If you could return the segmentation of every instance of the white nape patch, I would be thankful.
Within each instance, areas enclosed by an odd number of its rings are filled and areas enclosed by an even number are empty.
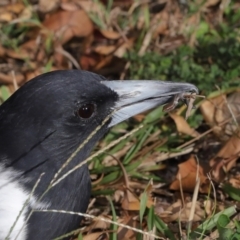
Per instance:
[[[22,209],[24,204],[29,197],[30,192],[26,191],[22,185],[18,180],[19,180],[18,176],[21,174],[10,168],[6,168],[0,165],[0,240],[5,239],[8,235],[10,230],[17,218],[19,214]],[[26,216],[27,211],[28,207],[38,209],[46,208],[49,205],[37,201],[33,196],[29,202],[28,206],[25,206],[23,211],[11,233],[9,239],[12,240],[16,238],[18,240],[25,240],[27,237],[27,225],[25,224]]]

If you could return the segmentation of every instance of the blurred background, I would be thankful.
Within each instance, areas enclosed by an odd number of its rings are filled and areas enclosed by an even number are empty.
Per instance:
[[[239,60],[239,34],[240,2],[227,0],[197,0],[193,1],[185,0],[145,0],[124,0],[120,1],[108,0],[94,0],[90,1],[72,0],[11,0],[0,0],[0,22],[1,26],[0,35],[1,46],[0,50],[1,70],[0,82],[10,84],[12,78],[9,73],[12,69],[19,85],[41,73],[56,69],[79,68],[96,72],[112,79],[156,79],[182,81],[191,81],[204,91],[208,92],[214,88],[214,84],[224,87],[238,84],[240,71]]]
[[[137,130],[131,136],[118,142],[111,148],[100,154],[89,162],[93,186],[92,199],[88,211],[92,216],[101,216],[131,227],[130,229],[105,222],[96,218],[92,221],[86,218],[81,224],[81,229],[72,239],[156,239],[151,234],[159,235],[163,239],[240,239],[239,205],[240,197],[240,167],[239,163],[240,149],[239,127],[240,121],[240,0],[231,0],[84,0],[0,0],[0,102],[4,102],[9,96],[27,81],[40,74],[57,69],[81,69],[95,72],[109,79],[154,79],[187,82],[195,84],[206,98],[197,98],[190,117],[186,122],[184,115],[187,110],[185,104],[169,114],[163,113],[161,107],[135,117],[113,128],[96,147],[94,153],[133,130]],[[142,233],[136,233],[136,229],[140,229]]]

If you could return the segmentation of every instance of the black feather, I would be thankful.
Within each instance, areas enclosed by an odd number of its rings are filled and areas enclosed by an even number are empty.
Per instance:
[[[35,196],[40,197],[47,188],[55,174],[62,165],[75,150],[106,117],[110,112],[115,103],[118,99],[118,95],[113,91],[101,83],[102,78],[95,74],[83,71],[71,70],[67,71],[57,71],[45,74],[35,78],[27,83],[12,95],[0,108],[0,159],[4,159],[1,164],[8,168],[13,168],[23,174],[18,180],[30,193],[41,173],[45,173],[36,189]],[[80,212],[85,212],[88,205],[91,191],[91,184],[88,167],[84,165],[50,190],[40,201],[51,204],[49,208]],[[28,224],[28,235],[27,239],[51,239],[76,229],[79,225],[81,217],[51,213],[41,213],[35,212],[30,218]],[[61,175],[85,159],[90,153],[95,144],[107,131],[107,123],[84,147],[64,170]],[[88,119],[81,119],[76,113],[81,104],[92,103],[96,105],[96,110],[92,117]]]

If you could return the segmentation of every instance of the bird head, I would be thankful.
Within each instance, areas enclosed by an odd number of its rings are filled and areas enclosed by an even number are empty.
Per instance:
[[[198,90],[193,84],[148,80],[140,80],[110,81],[96,74],[85,71],[75,70],[68,70],[66,71],[56,71],[44,74],[37,77],[28,82],[13,94],[0,108],[0,119],[1,123],[0,130],[0,143],[4,150],[7,159],[11,159],[11,164],[15,164],[21,168],[21,158],[29,159],[29,168],[42,163],[40,162],[48,161],[54,158],[59,164],[68,157],[76,148],[80,144],[109,116],[109,118],[106,122],[94,135],[84,148],[81,155],[81,161],[88,155],[97,141],[107,132],[109,128],[137,114],[155,107],[172,101],[175,95],[185,92],[198,92]],[[42,158],[41,152],[44,153],[44,161]],[[55,162],[53,166],[60,167]],[[11,146],[15,146],[14,152]],[[30,159],[34,154],[34,160]]]
[[[79,212],[86,212],[91,192],[91,183],[87,165],[83,166],[51,189],[42,197],[55,175],[79,145],[84,145],[68,165],[63,170],[62,175],[87,158],[97,141],[113,126],[137,114],[155,107],[174,101],[176,95],[180,95],[186,92],[193,92],[197,94],[198,90],[193,84],[158,81],[109,81],[102,77],[93,73],[77,70],[70,70],[66,71],[55,71],[41,75],[28,82],[19,89],[6,101],[0,107],[0,175],[7,184],[0,186],[0,191],[7,187],[11,187],[5,193],[13,193],[10,198],[16,200],[12,206],[16,211],[11,212],[13,221],[22,207],[19,195],[28,197],[40,175],[45,172],[33,195],[34,202],[28,204],[28,209],[33,209],[45,203],[53,209],[62,209]],[[27,221],[25,212],[22,220],[27,222],[25,229],[29,239],[52,239],[77,228],[81,217],[68,216],[62,217],[58,214],[44,214],[35,212]],[[6,205],[0,206],[8,215],[9,205],[7,197]],[[16,235],[21,228],[21,224],[14,229]],[[13,224],[9,222],[9,228]],[[0,230],[0,238],[2,237]]]

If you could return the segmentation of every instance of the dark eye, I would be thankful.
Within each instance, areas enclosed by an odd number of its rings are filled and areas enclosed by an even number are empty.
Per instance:
[[[85,104],[81,106],[80,106],[77,112],[78,116],[85,119],[90,118],[93,114],[95,109],[95,105],[93,104]]]

